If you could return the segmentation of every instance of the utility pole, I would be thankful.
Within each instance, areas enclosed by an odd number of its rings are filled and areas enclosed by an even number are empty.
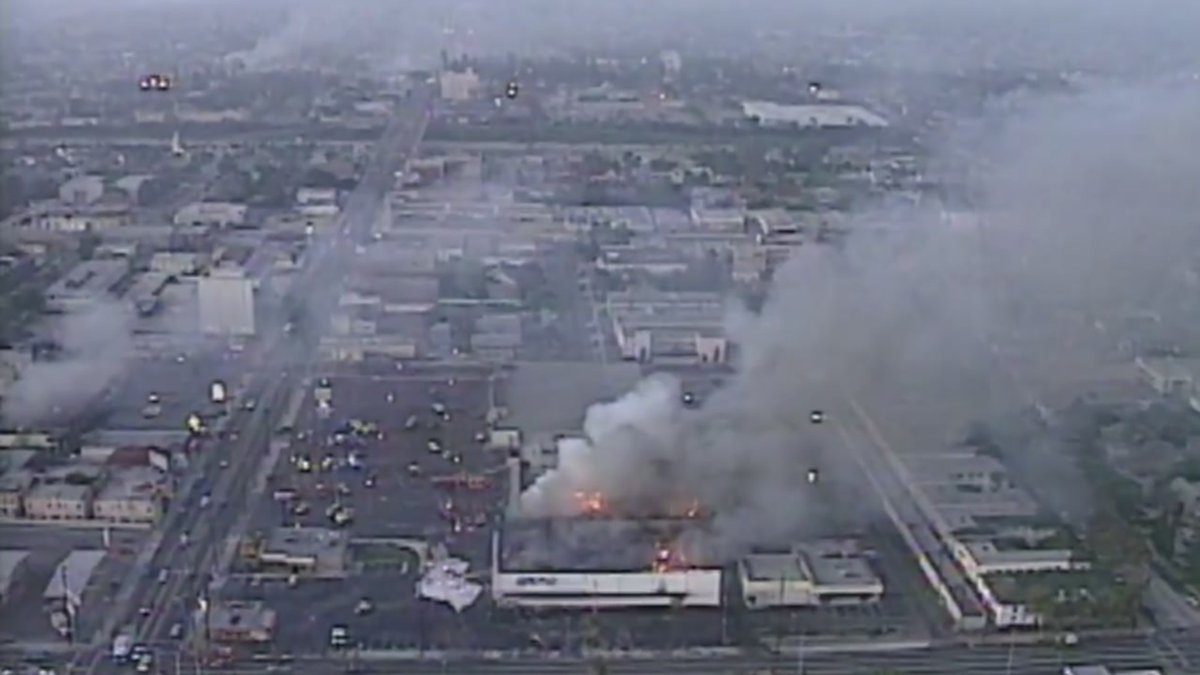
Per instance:
[[[76,628],[75,605],[72,595],[65,566],[59,566],[61,582],[63,587],[65,615],[67,619],[66,630],[66,636],[70,644],[75,644],[75,632]]]

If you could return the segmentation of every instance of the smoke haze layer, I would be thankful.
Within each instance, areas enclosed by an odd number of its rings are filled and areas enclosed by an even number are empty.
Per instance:
[[[808,424],[808,410],[838,408],[849,394],[866,401],[898,452],[937,451],[956,441],[970,422],[1029,404],[1041,391],[1081,391],[1094,366],[1114,359],[1111,341],[1096,332],[1095,322],[1149,309],[1182,325],[1200,322],[1200,296],[1194,278],[1200,259],[1199,193],[1200,155],[1187,151],[1200,141],[1200,91],[1150,86],[1106,90],[1036,103],[1005,123],[984,143],[950,146],[949,153],[966,157],[983,204],[970,214],[949,214],[936,207],[897,208],[854,215],[844,248],[803,247],[778,271],[761,312],[733,311],[727,330],[741,350],[737,372],[696,411],[681,408],[678,382],[655,375],[618,401],[589,409],[582,440],[563,448],[559,468],[541,477],[524,497],[524,511],[534,515],[576,515],[587,507],[578,495],[602,494],[613,503],[649,504],[694,497],[715,514],[714,539],[720,550],[730,552],[792,536],[821,518],[819,493],[805,488],[807,467],[847,464],[849,455],[825,429]],[[1062,459],[1030,457],[1034,463]]]
[[[10,424],[29,426],[65,419],[79,412],[107,388],[123,371],[132,355],[131,330],[133,319],[130,309],[123,302],[97,300],[84,310],[59,317],[52,332],[62,351],[55,360],[33,362],[19,373],[19,378],[3,399],[2,417]]]

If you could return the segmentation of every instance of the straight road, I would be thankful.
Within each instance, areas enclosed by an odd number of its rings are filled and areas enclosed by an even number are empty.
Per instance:
[[[253,494],[250,484],[267,453],[276,417],[283,413],[289,395],[301,373],[285,371],[286,364],[314,362],[320,332],[295,337],[279,332],[263,336],[248,356],[247,363],[260,364],[247,388],[248,395],[261,403],[252,411],[237,409],[224,428],[238,433],[237,442],[210,442],[201,468],[185,485],[161,529],[161,538],[146,570],[140,571],[125,597],[112,610],[111,630],[103,632],[89,650],[70,669],[90,673],[121,672],[105,658],[111,635],[123,626],[133,626],[137,642],[154,645],[162,663],[195,663],[195,659],[168,657],[182,647],[163,640],[173,620],[186,624],[199,606],[198,598],[208,596],[211,582],[223,571],[219,567],[231,529],[240,514],[248,511]],[[368,240],[395,170],[407,162],[423,134],[428,118],[428,101],[420,98],[396,113],[377,149],[376,157],[350,199],[332,238],[313,242],[299,280],[290,294],[314,316],[328,317],[342,279],[349,273],[355,245]],[[199,508],[200,494],[211,484],[210,506]],[[158,570],[166,570],[166,580],[158,583]]]
[[[136,579],[131,593],[120,599],[111,611],[110,631],[105,631],[91,653],[86,673],[118,672],[104,658],[109,634],[131,627],[136,642],[156,646],[165,643],[170,625],[175,622],[187,625],[209,576],[209,570],[230,525],[247,496],[246,486],[254,461],[262,457],[262,448],[269,439],[271,417],[282,408],[281,395],[285,395],[289,382],[281,378],[264,391],[265,380],[256,382],[248,391],[263,404],[252,411],[238,410],[225,428],[239,434],[235,444],[212,439],[206,442],[199,477],[185,484],[161,530],[162,538],[148,568],[135,571]],[[210,492],[210,504],[202,509],[199,504],[201,493]],[[159,582],[159,571],[165,573],[165,581]]]
[[[1103,664],[1114,669],[1161,669],[1167,673],[1194,673],[1200,661],[1200,631],[1177,632],[1115,638],[1068,647],[1041,645],[994,645],[973,647],[952,645],[922,648],[884,644],[852,651],[833,650],[816,647],[802,653],[771,655],[683,655],[610,657],[604,660],[604,673],[634,675],[655,675],[663,673],[689,673],[714,675],[729,673],[803,673],[807,675],[867,675],[886,671],[918,675],[1059,675],[1065,665]],[[517,674],[576,675],[599,672],[600,658],[587,659],[523,656],[483,658],[428,655],[393,655],[352,652],[279,664],[242,662],[220,672],[252,674],[281,671],[317,675],[351,672],[425,674]],[[167,670],[168,674],[189,675],[199,672],[183,658],[179,670]]]

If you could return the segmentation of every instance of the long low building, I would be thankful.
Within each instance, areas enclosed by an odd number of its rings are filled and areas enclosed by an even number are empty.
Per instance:
[[[113,290],[124,278],[129,270],[129,262],[124,260],[88,260],[78,264],[65,275],[50,286],[46,292],[47,307],[53,311],[65,312],[84,309],[95,303],[98,299],[110,297]]]
[[[722,571],[719,566],[705,566],[686,559],[678,543],[688,527],[687,520],[630,520],[581,518],[573,519],[511,519],[493,538],[492,594],[497,605],[552,608],[718,607],[721,603]]]
[[[798,544],[786,552],[751,554],[738,561],[738,570],[744,603],[751,609],[876,603],[884,594],[884,584],[874,572],[854,540],[821,540]]]
[[[0,605],[10,596],[10,588],[15,585],[27,575],[26,561],[30,552],[26,550],[0,550]]]
[[[76,550],[68,554],[53,572],[43,593],[43,598],[47,605],[58,604],[80,606],[84,592],[90,581],[94,571],[107,554],[102,550]]]

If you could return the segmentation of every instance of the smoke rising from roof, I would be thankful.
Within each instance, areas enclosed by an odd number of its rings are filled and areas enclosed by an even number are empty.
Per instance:
[[[576,494],[601,493],[613,502],[639,503],[684,496],[695,497],[714,513],[714,542],[727,553],[793,535],[820,518],[821,503],[803,477],[809,466],[846,463],[850,454],[826,425],[811,425],[806,417],[812,409],[843,409],[847,393],[862,399],[898,451],[937,451],[956,441],[970,422],[1031,403],[1029,396],[1050,390],[1082,391],[1092,365],[1112,359],[1112,338],[1099,337],[1093,321],[1150,309],[1185,324],[1200,322],[1200,299],[1194,275],[1200,264],[1200,228],[1196,224],[1200,156],[1188,150],[1200,142],[1200,91],[1148,86],[1112,89],[1040,102],[1005,122],[1000,132],[981,144],[951,146],[948,154],[966,158],[983,205],[970,219],[950,218],[938,208],[912,207],[857,214],[844,248],[804,247],[778,271],[761,312],[733,311],[728,330],[741,349],[738,371],[696,411],[681,409],[678,383],[664,376],[653,376],[617,402],[592,406],[584,428],[588,440],[563,447],[559,468],[541,477],[524,497],[523,510],[532,515],[575,515],[581,508]],[[1016,370],[1031,378],[1029,388],[1014,385]],[[1063,458],[1029,456],[1034,464]]]
[[[43,424],[66,418],[79,412],[107,388],[123,371],[132,355],[132,312],[126,304],[116,301],[95,300],[87,309],[60,317],[53,329],[54,340],[61,346],[61,352],[55,360],[33,362],[19,373],[19,379],[5,395],[0,412],[8,423],[23,426]]]

